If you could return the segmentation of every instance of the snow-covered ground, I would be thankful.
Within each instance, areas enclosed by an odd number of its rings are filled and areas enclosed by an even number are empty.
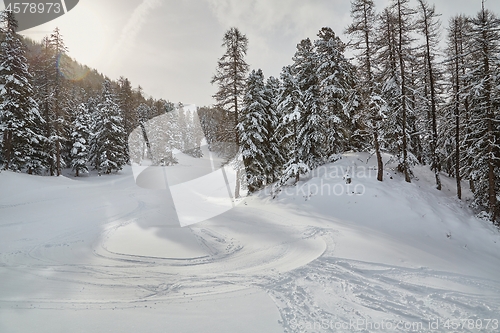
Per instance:
[[[180,227],[169,190],[141,189],[135,184],[131,168],[110,176],[44,178],[6,172],[0,174],[0,332],[231,332],[488,332],[498,332],[500,316],[500,234],[487,222],[476,219],[463,202],[454,199],[453,180],[444,178],[444,191],[434,191],[432,174],[423,166],[415,170],[417,179],[407,185],[399,176],[388,169],[384,183],[375,180],[374,159],[364,154],[346,154],[341,160],[320,169],[294,187],[285,188],[274,199],[264,191],[246,198],[239,206],[212,219],[184,228]],[[353,181],[346,185],[346,172]]]

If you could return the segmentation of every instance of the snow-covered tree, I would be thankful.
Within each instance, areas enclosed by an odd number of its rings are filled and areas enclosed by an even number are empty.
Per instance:
[[[321,96],[320,83],[317,70],[316,56],[311,42],[308,38],[301,41],[297,46],[297,50],[293,58],[293,62],[292,68],[294,77],[301,92],[302,106],[300,109],[301,115],[297,133],[298,147],[298,152],[300,159],[311,168],[314,168],[322,163],[326,157],[325,148],[325,142],[327,138],[323,118],[323,108]]]
[[[267,152],[269,152],[267,158],[267,168],[266,172],[267,178],[267,183],[271,183],[277,180],[281,177],[281,171],[284,161],[284,156],[280,146],[278,134],[278,128],[281,117],[278,106],[281,81],[272,76],[267,79],[265,87],[265,95],[268,105],[266,115],[266,127],[267,135],[264,140]]]
[[[176,148],[182,151],[189,150],[189,146],[188,129],[188,118],[184,109],[184,105],[182,103],[178,103],[178,111],[177,109],[178,115],[177,119],[178,135],[179,135],[177,144],[179,145]]]
[[[471,21],[471,34],[470,47],[471,57],[469,65],[470,69],[466,76],[467,85],[465,90],[469,92],[470,114],[468,139],[471,143],[467,153],[473,157],[469,168],[475,185],[474,198],[474,207],[487,210],[490,218],[494,221],[498,220],[500,205],[500,77],[500,19],[490,11],[484,8],[484,1],[482,9]]]
[[[29,173],[39,172],[42,166],[40,161],[43,136],[39,132],[43,121],[39,113],[37,104],[33,97],[34,93],[31,83],[32,77],[29,71],[29,66],[25,54],[25,48],[19,36],[16,32],[17,22],[12,12],[7,11],[2,13],[0,31],[3,35],[3,40],[0,45],[0,107],[1,113],[0,125],[2,136],[2,150],[3,168],[11,170],[20,171],[27,166]]]
[[[60,60],[67,51],[63,38],[58,27],[55,29],[49,38],[49,44],[52,50],[53,57],[52,62],[53,79],[51,92],[52,96],[52,121],[54,125],[54,130],[50,139],[54,144],[55,148],[55,163],[56,175],[60,177],[63,166],[64,168],[63,152],[64,146],[67,139],[68,119],[64,106],[64,99],[66,98],[64,88],[64,78],[62,75],[62,70],[60,67]]]
[[[254,192],[266,184],[269,167],[267,159],[270,153],[267,148],[269,134],[268,131],[268,113],[269,102],[267,99],[264,80],[264,76],[261,69],[251,72],[247,80],[247,85],[244,97],[237,127],[240,145],[240,150],[245,165],[248,188],[250,192]]]
[[[70,166],[75,173],[75,177],[79,177],[83,173],[88,173],[88,166],[87,166],[89,150],[89,140],[91,132],[89,126],[90,123],[88,106],[82,102],[77,108],[75,118],[72,125],[71,142],[72,142]]]
[[[282,176],[278,183],[278,187],[285,184],[290,179],[294,179],[296,184],[300,179],[300,175],[306,174],[310,171],[310,167],[306,164],[302,158],[301,143],[299,140],[299,134],[302,127],[303,107],[304,109],[302,91],[289,65],[283,68],[280,78],[282,83],[278,99],[278,112],[281,116],[280,122],[277,129],[279,140],[280,148],[284,157],[284,162]]]
[[[319,39],[314,42],[316,55],[315,63],[320,93],[321,105],[320,103],[322,120],[327,129],[325,134],[326,138],[323,144],[324,153],[326,157],[343,152],[350,135],[350,125],[351,115],[346,112],[349,100],[352,95],[354,84],[354,68],[344,56],[345,46],[343,42],[335,34],[332,29],[328,27],[323,27],[318,34]]]
[[[146,124],[150,118],[151,110],[149,106],[144,103],[142,103],[137,107],[136,112],[141,130],[145,146],[143,150],[145,153],[142,159],[147,158],[152,160],[153,158],[152,153],[152,149],[147,129]]]
[[[200,158],[204,156],[200,148],[202,140],[204,136],[198,116],[196,112],[186,112],[187,132],[187,144],[185,147],[184,153],[196,158]]]
[[[448,173],[456,178],[457,196],[460,200],[462,197],[462,188],[461,181],[463,177],[469,177],[463,171],[461,165],[466,164],[462,162],[464,149],[467,144],[463,144],[465,119],[468,119],[469,108],[468,97],[464,90],[465,81],[465,77],[468,70],[466,64],[468,56],[466,51],[467,45],[466,37],[469,32],[469,21],[467,17],[460,15],[452,18],[448,29],[447,44],[446,52],[449,83],[447,85],[449,101],[444,110],[440,124],[440,134],[441,138],[439,144],[443,153],[443,164]]]
[[[56,174],[56,157],[54,138],[55,126],[54,121],[55,117],[53,112],[54,98],[53,90],[54,74],[53,66],[55,61],[52,48],[48,37],[45,37],[42,41],[41,49],[33,61],[32,71],[34,75],[34,86],[36,86],[35,93],[35,99],[39,106],[40,113],[44,121],[43,128],[43,134],[46,139],[43,145],[43,162],[44,166],[52,177]]]
[[[424,40],[422,47],[422,72],[424,92],[422,92],[423,102],[421,105],[426,109],[424,111],[428,116],[426,129],[429,134],[429,148],[431,161],[431,169],[434,171],[437,190],[441,190],[441,182],[439,173],[441,164],[438,151],[438,124],[437,119],[438,115],[439,99],[439,79],[440,69],[436,59],[439,54],[440,32],[441,24],[438,18],[439,16],[435,11],[435,6],[431,6],[424,0],[418,0],[418,9],[419,17],[417,21],[417,27]]]
[[[116,102],[116,98],[112,90],[110,81],[106,80],[102,86],[101,98],[99,103],[96,108],[96,124],[93,134],[94,138],[92,142],[91,153],[91,160],[95,168],[100,172],[108,174],[112,172],[121,170],[126,161],[126,150],[125,131],[123,127],[123,121],[119,107]]]
[[[211,81],[212,84],[216,83],[218,87],[217,93],[213,96],[216,101],[216,106],[228,112],[233,114],[233,129],[237,125],[241,102],[246,86],[246,77],[249,67],[245,60],[248,47],[248,40],[246,36],[239,31],[239,29],[233,27],[226,32],[223,38],[223,42],[222,46],[226,48],[225,54],[219,59],[216,72]],[[236,142],[238,145],[238,138],[236,134]]]
[[[349,25],[346,31],[353,39],[350,46],[355,50],[359,52],[358,59],[358,71],[360,78],[357,86],[359,91],[360,99],[361,120],[366,126],[372,137],[372,146],[376,156],[378,169],[377,178],[379,181],[383,181],[383,164],[380,141],[381,123],[383,121],[382,110],[383,102],[381,94],[380,85],[375,79],[374,70],[374,62],[376,55],[375,37],[376,21],[375,6],[373,0],[355,0],[351,2],[351,16],[353,19],[353,24]]]
[[[380,70],[376,77],[382,84],[382,95],[385,102],[383,112],[386,118],[383,124],[382,132],[386,149],[395,155],[398,165],[398,170],[403,173],[407,182],[411,182],[411,166],[419,161],[412,153],[412,128],[415,124],[411,120],[415,118],[413,108],[415,103],[412,99],[412,90],[410,86],[410,69],[412,60],[413,24],[413,18],[415,11],[409,7],[409,0],[392,0],[392,4],[381,13],[379,20],[377,43],[378,52],[376,62]]]

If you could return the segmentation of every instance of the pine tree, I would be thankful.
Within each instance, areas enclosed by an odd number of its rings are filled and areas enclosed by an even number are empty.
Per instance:
[[[232,119],[231,115],[219,108],[213,107],[211,108],[203,107],[198,109],[198,115],[200,119],[200,123],[210,151],[223,155],[222,149],[223,143],[230,142],[232,137],[234,141],[235,136],[231,127]]]
[[[352,95],[352,91],[354,87],[354,68],[344,56],[345,46],[343,42],[335,34],[332,29],[328,27],[323,27],[318,34],[319,39],[314,42],[316,54],[316,74],[319,81],[321,113],[323,123],[326,124],[327,130],[325,134],[326,138],[323,144],[323,154],[328,157],[332,155],[340,153],[344,150],[349,137],[351,115],[347,111],[346,106],[349,105],[349,99]]]
[[[254,192],[262,187],[266,184],[268,168],[267,162],[267,158],[271,152],[266,149],[268,142],[265,141],[269,138],[268,127],[268,113],[269,102],[266,98],[264,75],[260,69],[250,73],[247,81],[247,85],[238,122],[237,129],[240,140],[240,151],[243,157],[246,171],[246,179],[249,191]]]
[[[40,114],[38,109],[32,109],[34,112],[29,122],[28,129],[31,133],[31,137],[30,150],[27,157],[26,168],[28,174],[42,175],[46,168],[46,155],[44,149],[48,141],[47,137],[43,135],[45,124],[44,120]]]
[[[80,88],[75,85],[71,85],[67,84],[69,85],[64,89],[64,98],[62,102],[62,108],[63,112],[66,116],[66,125],[64,131],[66,138],[65,143],[61,152],[61,157],[63,161],[63,165],[70,166],[73,160],[72,153],[74,143],[72,139],[73,129],[73,125],[77,117],[80,108],[82,103],[86,101],[87,94]]]
[[[56,172],[56,157],[54,138],[53,134],[55,130],[54,117],[52,105],[54,105],[53,82],[55,82],[53,67],[54,61],[54,54],[47,36],[42,41],[41,50],[34,60],[33,72],[34,74],[34,83],[37,88],[35,91],[35,98],[39,106],[44,123],[43,134],[46,139],[43,145],[43,161],[44,167],[48,170],[50,175],[54,176]]]
[[[153,160],[152,149],[150,140],[146,126],[146,124],[150,118],[150,115],[151,111],[148,105],[144,103],[142,103],[137,107],[136,111],[144,142],[146,146],[145,148],[146,154],[141,158],[143,159],[146,157],[151,160]]]
[[[121,77],[118,82],[119,86],[119,90],[118,97],[120,109],[123,110],[124,125],[127,135],[131,133],[138,125],[137,113],[134,105],[134,101],[132,87],[130,82],[127,78]]]
[[[99,118],[96,123],[95,131],[93,134],[95,137],[91,151],[91,159],[94,165],[99,172],[109,174],[113,171],[120,171],[126,162],[125,131],[123,127],[123,121],[119,107],[116,102],[116,98],[112,90],[110,81],[106,80],[103,84],[100,103],[97,106],[97,111]]]
[[[59,66],[61,57],[62,57],[66,54],[67,50],[60,32],[59,28],[55,28],[54,32],[49,36],[49,44],[53,51],[52,67],[53,75],[52,90],[53,98],[52,113],[53,117],[52,121],[54,125],[54,131],[51,138],[54,143],[55,153],[55,167],[56,175],[60,177],[63,166],[64,168],[63,151],[65,142],[67,139],[67,130],[69,127],[67,121],[67,116],[64,111],[63,103],[64,97],[64,93],[62,70]]]
[[[267,135],[265,136],[264,143],[268,152],[265,175],[267,175],[267,183],[273,183],[281,177],[281,168],[284,162],[284,155],[280,148],[278,133],[278,127],[281,116],[279,112],[278,103],[281,83],[279,79],[271,76],[267,80],[265,87],[265,97],[268,105],[266,111],[266,124],[265,124]]]
[[[285,184],[289,179],[293,178],[296,184],[300,179],[300,175],[306,174],[310,171],[310,167],[302,159],[301,143],[299,140],[299,134],[302,126],[303,108],[304,108],[302,91],[289,65],[283,68],[280,78],[282,83],[278,99],[278,113],[282,116],[277,130],[280,140],[279,139],[280,148],[284,157],[283,173],[281,178],[277,185],[278,188]]]
[[[182,151],[184,151],[189,150],[188,131],[188,121],[184,107],[183,103],[179,102],[178,105],[178,111],[177,109],[178,115],[177,119],[178,123],[177,124],[179,132],[178,142],[178,146],[176,148]]]
[[[204,136],[201,127],[199,119],[196,112],[186,112],[187,130],[187,139],[188,143],[187,148],[184,152],[192,157],[199,158],[204,157],[200,147],[202,140]]]
[[[177,147],[178,143],[177,141],[179,132],[178,119],[178,113],[173,102],[165,102],[163,108],[165,112],[165,116],[163,117],[165,120],[165,126],[163,132],[165,139],[166,144],[165,153],[165,157],[163,163],[165,165],[172,165],[178,163],[177,159],[173,156],[173,150]]]
[[[470,131],[468,135],[471,142],[468,152],[474,158],[470,166],[475,184],[474,199],[474,206],[483,209],[487,209],[490,219],[495,222],[499,216],[500,166],[500,34],[500,20],[491,12],[484,8],[484,1],[482,9],[471,21],[471,33],[470,50],[471,54],[470,69],[466,79],[467,83],[466,89],[469,93],[471,117],[468,126]]]
[[[326,156],[324,149],[324,144],[326,140],[325,128],[322,115],[324,111],[320,94],[320,85],[319,78],[317,74],[317,66],[315,53],[311,42],[308,38],[301,41],[297,46],[297,50],[293,58],[294,62],[292,66],[293,74],[301,92],[302,102],[301,115],[297,135],[297,139],[299,144],[298,149],[299,158],[312,169],[323,163]]]
[[[239,144],[239,138],[236,129],[239,117],[239,111],[246,83],[246,76],[249,69],[249,66],[244,59],[248,48],[248,38],[236,28],[232,28],[225,33],[222,46],[226,48],[226,53],[219,59],[216,73],[213,77],[211,83],[217,83],[218,87],[217,93],[213,96],[217,102],[216,106],[229,113],[233,113],[233,119],[230,126],[234,134],[234,139],[225,142],[235,142],[237,147]],[[236,167],[237,171],[235,191],[235,198],[239,198],[241,171],[239,166]],[[222,145],[229,148],[232,145]]]
[[[72,144],[71,155],[71,161],[70,165],[73,171],[75,171],[75,176],[79,177],[81,173],[88,173],[88,168],[87,163],[88,159],[90,131],[89,125],[90,123],[88,106],[81,102],[76,112],[76,116],[72,126],[71,140]]]
[[[218,90],[214,97],[216,101],[216,106],[224,110],[229,113],[233,113],[234,121],[233,129],[237,124],[240,107],[246,84],[246,76],[249,69],[249,66],[244,59],[246,55],[248,47],[248,38],[236,28],[232,28],[225,33],[222,46],[226,48],[225,54],[219,59],[215,75],[213,77],[211,83],[218,85]],[[235,141],[238,145],[239,139],[236,134]]]
[[[145,143],[148,153],[148,158],[152,161],[152,165],[157,165],[166,166],[176,164],[177,162],[173,155],[173,149],[175,148],[179,149],[178,132],[178,117],[174,116],[175,111],[171,111],[166,113],[165,112],[148,120],[143,116],[141,121],[141,125],[138,129],[142,132],[142,138],[141,142]],[[155,112],[145,104],[141,104],[139,107],[139,113],[146,114],[150,112]],[[155,105],[154,107],[165,111],[165,102],[162,102],[160,107]],[[144,159],[144,154],[143,152],[141,159]]]
[[[123,117],[123,126],[125,130],[126,138],[128,141],[128,137],[133,130],[139,125],[134,100],[132,88],[130,81],[127,78],[121,77],[118,81],[118,105],[122,111]],[[129,155],[128,144],[127,147],[127,162],[129,159]]]
[[[4,169],[20,171],[27,166],[29,173],[39,173],[41,168],[40,161],[40,152],[43,136],[38,133],[43,122],[38,110],[38,106],[33,98],[34,92],[31,83],[32,77],[29,71],[28,64],[25,54],[25,48],[19,36],[16,32],[17,22],[12,12],[7,11],[2,13],[2,32],[4,36],[0,46],[0,107],[1,112],[0,126],[2,134],[2,156]]]

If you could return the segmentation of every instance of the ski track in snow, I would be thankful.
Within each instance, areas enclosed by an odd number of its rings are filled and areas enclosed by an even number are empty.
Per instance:
[[[74,224],[55,223],[59,227],[50,238],[40,239],[35,235],[16,240],[0,252],[0,277],[15,287],[17,278],[28,284],[36,280],[44,286],[43,292],[27,287],[23,290],[0,289],[0,309],[72,309],[76,310],[130,308],[185,301],[206,297],[222,298],[230,292],[255,288],[265,291],[274,302],[281,316],[280,324],[285,332],[334,332],[339,330],[324,323],[347,323],[358,320],[378,322],[423,322],[424,326],[436,318],[453,320],[470,319],[500,319],[500,281],[422,267],[410,267],[336,257],[336,242],[343,233],[342,228],[314,217],[303,217],[278,204],[270,207],[257,198],[246,200],[250,205],[188,228],[207,255],[188,259],[133,255],[113,252],[108,249],[109,241],[119,229],[136,222],[142,217],[157,213],[159,205],[125,186],[125,178],[116,177],[107,185],[127,189],[120,198],[127,201],[119,211],[110,213],[98,232],[92,233],[92,228]],[[0,205],[0,214],[22,207],[28,209],[42,203],[50,206],[52,198],[35,200],[12,200]],[[20,219],[16,221],[2,221],[0,230],[26,228],[37,222]],[[477,330],[465,327],[459,332],[497,332],[494,328]],[[99,187],[97,182],[71,186]],[[107,209],[109,203],[102,206],[91,206],[93,210]],[[376,332],[384,330],[365,329],[361,332]],[[310,327],[320,322],[324,325]]]

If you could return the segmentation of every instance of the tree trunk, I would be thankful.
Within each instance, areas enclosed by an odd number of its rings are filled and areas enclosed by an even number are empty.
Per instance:
[[[458,199],[462,198],[460,167],[460,108],[460,72],[459,59],[458,57],[461,52],[459,52],[459,48],[457,34],[457,26],[455,25],[454,37],[455,55],[455,108],[454,112],[455,116],[455,171],[457,190],[457,195]]]
[[[9,169],[11,160],[11,151],[12,139],[11,130],[7,129],[4,133],[4,139],[3,137],[4,143],[3,142],[4,150],[4,154],[5,164],[4,169],[7,170]]]
[[[437,111],[436,93],[434,73],[434,68],[431,57],[431,33],[430,26],[433,12],[428,13],[428,8],[424,1],[419,1],[422,9],[423,21],[423,26],[426,44],[425,45],[426,50],[425,57],[428,72],[430,95],[431,109],[429,118],[431,122],[432,135],[432,139],[430,142],[430,147],[432,158],[432,162],[431,169],[435,172],[436,188],[441,191],[441,182],[439,173],[440,169],[440,163],[437,152],[437,145],[438,139],[436,115]]]
[[[380,146],[378,138],[378,132],[376,129],[374,132],[374,141],[375,149],[377,160],[378,169],[377,178],[378,181],[383,181],[383,162],[382,155],[380,150]]]
[[[369,90],[370,95],[369,98],[373,95],[373,75],[371,67],[371,53],[369,33],[368,29],[365,27],[368,27],[368,8],[366,7],[366,3],[363,3],[363,14],[365,30],[364,32],[366,52],[366,64],[368,76],[368,81],[370,85]],[[383,163],[378,135],[378,129],[376,124],[374,123],[378,122],[378,115],[372,109],[372,125],[374,145],[375,153],[376,153],[378,170],[377,175],[377,181],[383,181]]]
[[[488,187],[489,209],[492,221],[495,222],[497,215],[497,207],[496,191],[495,187],[496,183],[496,179],[494,169],[495,169],[494,150],[495,140],[493,120],[494,116],[492,96],[492,84],[493,76],[490,72],[490,60],[488,57],[490,51],[487,43],[485,43],[483,49],[483,60],[486,76],[485,81],[486,105],[488,140]],[[484,42],[487,38],[486,32],[484,29],[482,32]],[[484,6],[484,1],[483,4],[483,17],[485,13]]]
[[[409,174],[408,154],[407,131],[407,115],[406,92],[406,80],[405,63],[403,57],[403,22],[402,13],[401,2],[398,0],[398,24],[399,28],[398,53],[400,66],[401,82],[401,92],[402,114],[402,133],[402,140],[403,162],[403,170],[405,177],[405,182],[411,183],[410,172]]]

